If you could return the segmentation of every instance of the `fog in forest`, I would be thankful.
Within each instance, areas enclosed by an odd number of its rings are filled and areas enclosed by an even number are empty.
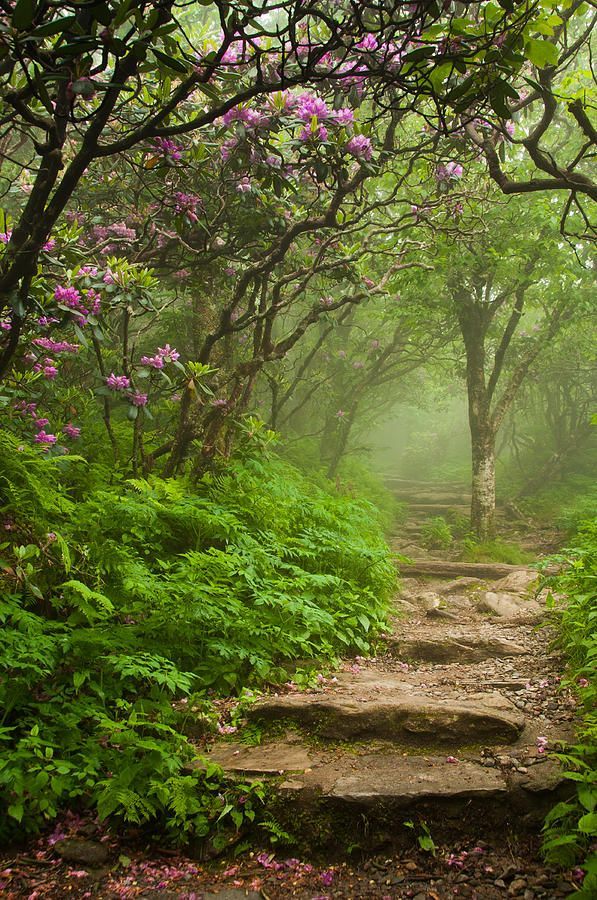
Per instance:
[[[1,0],[0,5],[0,895],[11,900],[176,898],[238,900],[595,900],[597,893],[597,388],[595,57],[596,0],[158,0]]]

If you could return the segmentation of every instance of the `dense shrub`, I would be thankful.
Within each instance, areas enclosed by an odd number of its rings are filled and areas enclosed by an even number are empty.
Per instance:
[[[563,565],[561,573],[547,580],[554,591],[565,596],[564,602],[551,601],[557,625],[558,643],[565,653],[567,661],[567,676],[565,684],[577,694],[581,713],[576,745],[564,747],[557,755],[566,768],[566,777],[576,784],[576,795],[555,807],[546,820],[544,850],[549,859],[569,865],[579,861],[586,874],[582,891],[574,895],[577,899],[595,897],[597,893],[597,855],[595,851],[597,835],[597,518],[584,523],[579,530],[573,545],[559,556],[551,559]]]
[[[132,480],[98,488],[98,470],[87,495],[82,488],[85,463],[73,457],[46,458],[0,434],[0,518],[6,537],[1,546],[0,704],[5,712],[0,731],[3,838],[19,827],[33,830],[75,798],[97,808],[102,817],[114,816],[140,823],[158,819],[180,833],[204,834],[224,811],[235,820],[255,814],[251,804],[234,805],[235,790],[224,787],[216,768],[188,770],[196,751],[181,732],[185,711],[192,706],[209,712],[206,690],[227,691],[287,678],[286,663],[299,658],[329,659],[343,651],[366,652],[384,620],[385,604],[395,578],[373,506],[313,485],[293,467],[274,458],[236,460],[194,484],[184,480]]]

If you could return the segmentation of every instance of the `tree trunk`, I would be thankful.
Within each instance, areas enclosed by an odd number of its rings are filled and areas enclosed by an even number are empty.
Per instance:
[[[494,518],[495,510],[495,435],[489,432],[483,435],[475,434],[471,428],[472,448],[472,490],[471,513],[471,525],[477,539],[483,541],[493,537],[495,528]]]

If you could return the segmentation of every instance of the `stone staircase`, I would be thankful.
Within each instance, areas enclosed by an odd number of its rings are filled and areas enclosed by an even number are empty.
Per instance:
[[[398,552],[413,556],[429,555],[429,551],[424,542],[424,528],[433,518],[442,517],[451,525],[469,518],[471,502],[470,485],[455,481],[451,482],[424,481],[408,479],[383,474],[383,480],[388,488],[400,502],[406,505],[406,519],[400,526],[392,542],[392,548]],[[496,521],[498,528],[505,523],[504,510],[498,505],[496,512]]]
[[[562,780],[557,766],[545,756],[544,747],[571,736],[572,708],[558,689],[558,658],[549,652],[549,630],[535,627],[543,615],[543,604],[532,596],[537,574],[527,569],[503,566],[490,577],[491,568],[469,564],[464,575],[454,578],[453,574],[404,578],[397,600],[392,630],[383,638],[377,658],[348,660],[335,676],[320,677],[318,688],[304,693],[289,686],[260,698],[247,711],[247,735],[260,744],[244,743],[242,728],[232,741],[220,740],[211,747],[210,757],[230,773],[263,779],[270,784],[269,803],[274,818],[304,845],[372,849],[412,839],[405,822],[423,823],[427,829],[441,829],[441,837],[476,838],[505,830],[536,830],[546,812],[558,798]]]

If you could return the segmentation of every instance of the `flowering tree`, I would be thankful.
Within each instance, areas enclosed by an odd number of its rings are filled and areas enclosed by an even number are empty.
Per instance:
[[[485,158],[490,176],[505,194],[533,194],[539,192],[558,192],[568,194],[560,218],[560,231],[573,237],[595,238],[595,224],[591,220],[590,201],[597,201],[597,186],[591,168],[597,141],[597,134],[589,112],[595,101],[595,83],[590,64],[590,39],[597,17],[594,12],[588,12],[585,4],[576,0],[570,4],[546,10],[534,24],[536,32],[528,36],[526,50],[528,59],[511,91],[500,104],[505,123],[497,121],[490,129],[469,116],[463,117],[467,134]],[[504,139],[510,146],[509,160],[505,151]],[[565,142],[560,141],[562,127],[567,133]]]
[[[373,103],[406,111],[426,102],[425,116],[443,117],[455,94],[450,80],[469,69],[474,74],[488,52],[492,53],[491,91],[501,91],[512,69],[521,65],[510,49],[522,41],[534,13],[522,2],[501,9],[484,2],[464,31],[456,9],[439,7],[434,3],[387,5],[381,2],[341,2],[328,9],[315,2],[239,3],[188,4],[165,0],[158,7],[143,0],[59,4],[19,0],[2,5],[0,84],[3,175],[11,183],[26,177],[27,201],[11,204],[7,248],[0,264],[0,312],[8,311],[11,327],[0,356],[0,374],[6,371],[17,345],[24,320],[39,302],[35,294],[36,264],[85,173],[105,160],[143,148],[149,165],[158,158],[176,164],[184,152],[181,136],[189,138],[251,99],[308,82],[326,83],[345,93],[358,93],[366,83]],[[458,87],[458,102],[484,102],[489,92],[485,79],[476,77]],[[347,152],[366,157],[369,148],[363,135],[354,135]],[[305,130],[323,140],[326,127],[315,115]]]

